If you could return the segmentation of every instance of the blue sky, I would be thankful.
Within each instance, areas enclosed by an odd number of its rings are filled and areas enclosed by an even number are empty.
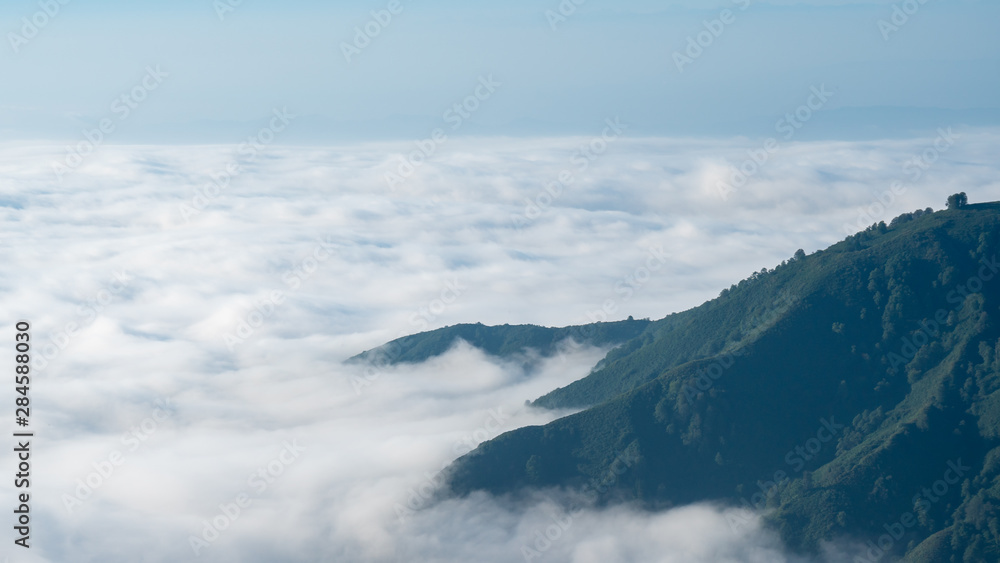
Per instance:
[[[485,135],[552,135],[589,133],[608,117],[619,116],[631,125],[633,135],[772,135],[776,120],[806,102],[811,87],[824,85],[836,92],[801,138],[857,138],[906,135],[944,125],[994,125],[1000,123],[1000,36],[994,32],[1000,9],[996,2],[928,0],[885,40],[877,22],[891,18],[893,2],[765,2],[757,0],[668,2],[587,0],[553,27],[545,12],[559,12],[559,1],[472,3],[399,0],[402,10],[348,63],[342,50],[389,0],[328,4],[310,1],[245,0],[219,18],[213,0],[157,2],[70,1],[32,38],[13,49],[11,34],[22,35],[23,21],[41,11],[39,1],[4,1],[0,11],[4,40],[0,57],[5,86],[0,92],[0,139],[71,139],[110,115],[111,103],[139,83],[150,64],[170,75],[115,131],[116,142],[228,142],[282,106],[304,118],[285,140],[308,142],[419,138],[443,123],[443,112],[473,93],[480,77],[492,75],[502,86],[454,133]],[[680,72],[673,58],[726,9],[732,10],[731,22]]]

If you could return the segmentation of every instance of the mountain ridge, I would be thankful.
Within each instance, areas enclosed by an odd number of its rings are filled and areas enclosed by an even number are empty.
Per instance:
[[[821,543],[848,536],[872,542],[859,557],[868,561],[908,554],[912,561],[980,561],[1000,554],[1000,327],[995,322],[1000,303],[997,252],[1000,247],[1000,202],[934,212],[916,211],[873,226],[826,249],[759,272],[699,306],[646,324],[614,349],[586,377],[537,399],[533,405],[548,408],[578,407],[584,410],[545,425],[516,429],[484,443],[453,463],[447,480],[450,493],[462,496],[478,489],[501,495],[537,488],[578,488],[607,474],[625,451],[633,462],[600,499],[634,501],[651,510],[708,500],[755,511],[768,510],[767,520],[794,550],[816,553]],[[575,328],[601,332],[610,344],[610,322]],[[531,340],[508,335],[505,342],[519,344]],[[967,469],[955,483],[953,464]]]

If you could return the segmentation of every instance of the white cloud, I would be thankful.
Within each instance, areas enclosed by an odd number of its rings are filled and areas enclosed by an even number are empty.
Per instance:
[[[404,525],[397,522],[393,505],[457,455],[456,444],[486,427],[491,408],[512,414],[500,430],[549,421],[559,413],[519,412],[523,402],[584,375],[602,355],[593,349],[558,357],[532,375],[464,347],[426,364],[389,369],[359,396],[343,359],[401,334],[462,322],[576,325],[610,301],[614,318],[660,316],[699,304],[753,271],[773,266],[801,247],[810,252],[843,238],[842,228],[896,180],[908,181],[903,165],[933,144],[933,139],[858,143],[788,144],[743,188],[723,202],[711,189],[727,162],[738,163],[759,143],[750,140],[624,139],[616,142],[538,216],[517,230],[511,221],[565,169],[581,139],[468,139],[452,143],[394,192],[382,176],[406,144],[323,148],[275,148],[188,223],[178,210],[232,157],[233,147],[103,147],[59,185],[48,167],[63,149],[28,145],[0,145],[0,210],[6,229],[0,237],[0,305],[4,326],[30,318],[37,352],[50,357],[32,381],[33,418],[36,430],[33,539],[43,560],[190,561],[188,539],[244,491],[253,502],[202,556],[206,561],[459,560],[488,549],[493,561],[522,560],[520,548],[546,516],[550,501],[514,507],[478,496],[429,508]],[[685,537],[700,539],[675,553],[690,560],[779,560],[780,546],[765,531],[721,540],[719,512],[706,506],[649,516],[626,508],[584,513],[548,560],[589,561],[589,557],[628,561],[668,560]],[[940,208],[949,192],[966,191],[974,202],[1000,199],[994,133],[968,131],[877,220],[928,206]],[[117,449],[126,461],[71,515],[62,500]],[[259,494],[247,483],[251,473],[273,462],[294,439],[307,449]],[[142,431],[160,399],[170,399],[169,415],[150,432]],[[231,352],[223,336],[238,334],[242,321],[251,331]],[[661,269],[644,274],[652,249],[667,257]],[[123,439],[137,427],[144,440],[132,451]],[[14,498],[10,484],[0,486],[4,498]]]

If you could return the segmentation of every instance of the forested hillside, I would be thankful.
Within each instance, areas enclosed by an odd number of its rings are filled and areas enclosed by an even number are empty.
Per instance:
[[[696,308],[652,322],[607,323],[575,328],[576,334],[600,334],[599,342],[622,341],[588,377],[536,400],[538,407],[590,407],[542,427],[521,428],[487,442],[452,465],[450,491],[461,496],[475,490],[515,494],[527,487],[608,487],[598,501],[636,500],[653,509],[710,499],[753,510],[771,508],[768,519],[795,549],[815,551],[823,539],[846,538],[870,543],[870,561],[904,555],[915,561],[982,561],[1000,558],[1000,299],[1000,204],[955,205],[944,211],[922,210],[870,228],[818,253],[802,255],[724,290],[719,297]],[[496,327],[500,332],[453,327],[400,344],[413,361],[446,350],[455,334],[500,356],[540,343],[548,350],[565,334],[535,327]]]

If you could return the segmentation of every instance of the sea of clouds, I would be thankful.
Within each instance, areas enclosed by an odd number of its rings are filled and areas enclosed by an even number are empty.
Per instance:
[[[32,387],[32,550],[9,546],[0,551],[18,561],[262,561],[601,561],[644,562],[793,561],[773,534],[754,521],[734,532],[720,507],[695,506],[649,515],[627,506],[568,513],[557,497],[540,493],[534,501],[516,504],[482,495],[442,502],[431,501],[443,467],[478,443],[520,426],[545,423],[567,413],[531,411],[523,403],[585,375],[607,350],[573,348],[534,363],[502,362],[464,344],[423,364],[392,367],[358,385],[361,368],[343,360],[400,335],[462,322],[561,325],[664,315],[700,304],[751,273],[777,264],[801,248],[810,253],[842,239],[848,230],[920,208],[941,208],[948,194],[965,190],[973,202],[1000,199],[1000,134],[968,129],[947,142],[934,138],[872,142],[812,142],[783,145],[736,190],[719,190],[762,144],[751,139],[614,139],[603,147],[592,138],[451,140],[399,183],[386,180],[415,149],[412,142],[325,148],[268,146],[251,157],[232,146],[102,146],[59,179],[51,164],[65,161],[65,147],[0,144],[0,316],[10,349],[16,320],[30,319],[34,351]],[[13,479],[0,479],[0,497],[14,502]],[[13,384],[0,391],[13,406]]]

